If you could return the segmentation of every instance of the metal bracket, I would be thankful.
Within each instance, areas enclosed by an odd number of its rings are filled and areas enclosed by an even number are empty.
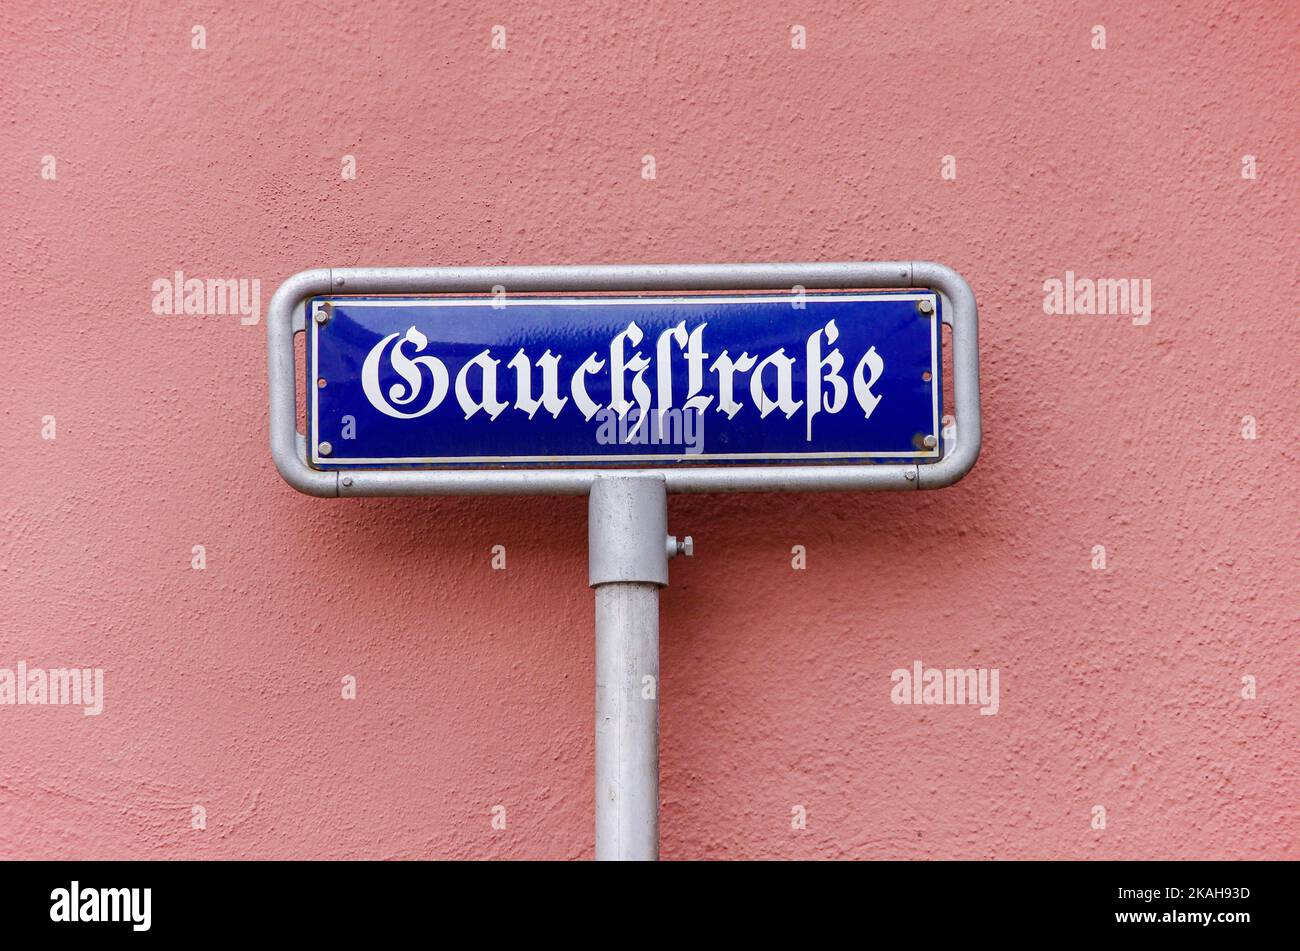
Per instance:
[[[322,497],[484,494],[588,494],[595,479],[617,475],[662,478],[669,492],[901,490],[942,488],[958,481],[972,468],[980,450],[981,434],[976,300],[967,282],[953,269],[931,262],[821,263],[668,265],[613,265],[314,269],[288,277],[272,297],[267,314],[271,451],[276,467],[288,484],[305,493]],[[575,469],[318,471],[307,464],[305,436],[297,431],[296,374],[293,335],[304,327],[303,306],[310,297],[327,294],[488,294],[498,285],[512,292],[629,292],[781,289],[798,285],[808,289],[932,289],[944,296],[944,320],[952,329],[955,441],[944,440],[944,454],[937,463],[653,468],[630,470]]]

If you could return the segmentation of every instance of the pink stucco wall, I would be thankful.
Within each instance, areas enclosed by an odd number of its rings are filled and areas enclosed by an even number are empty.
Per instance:
[[[986,441],[980,464],[957,488],[926,494],[672,498],[671,528],[696,537],[695,560],[675,563],[662,602],[662,851],[664,857],[1300,857],[1296,395],[1297,13],[1294,3],[582,3],[178,4],[5,4],[0,11],[3,298],[0,666],[104,668],[104,711],[0,704],[0,857],[589,857],[592,853],[593,604],[586,579],[584,499],[318,500],[295,494],[272,469],[266,443],[265,327],[228,316],[155,315],[152,282],[173,275],[259,279],[262,309],[282,277],[314,265],[934,259],[956,266],[975,288],[981,309]],[[891,672],[914,663],[1000,670],[1000,711],[891,703]],[[1045,314],[1043,283],[1066,275],[1150,280],[1152,318]],[[507,570],[491,570],[491,546],[506,546]],[[493,25],[506,27],[507,50],[491,50]]]

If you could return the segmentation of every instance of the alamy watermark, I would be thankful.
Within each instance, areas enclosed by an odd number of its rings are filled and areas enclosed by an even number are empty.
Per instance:
[[[1051,278],[1043,282],[1043,312],[1049,315],[1097,315],[1106,316],[1127,315],[1132,317],[1132,324],[1140,326],[1150,324],[1152,309],[1151,278],[1096,278],[1076,277],[1075,272],[1067,270],[1063,279]]]
[[[135,932],[145,932],[151,929],[151,888],[101,888],[83,887],[79,881],[73,880],[68,888],[56,888],[50,893],[51,905],[49,916],[52,922],[61,923],[95,922],[106,923],[130,923]]]
[[[104,704],[104,672],[102,668],[30,668],[25,661],[19,661],[16,669],[0,668],[0,705],[58,705],[81,706],[86,716],[96,716],[103,712]]]
[[[687,454],[698,454],[704,451],[704,413],[693,407],[669,407],[651,410],[643,415],[638,407],[632,406],[625,414],[619,414],[610,407],[604,407],[594,415],[598,423],[595,440],[601,445],[682,446]]]
[[[915,660],[910,670],[906,668],[895,669],[890,676],[893,686],[890,696],[893,704],[912,705],[979,705],[981,715],[997,715],[1000,706],[999,695],[1000,668],[925,668],[920,660]]]
[[[238,315],[242,325],[254,325],[260,322],[260,278],[186,278],[182,271],[176,271],[172,277],[159,277],[150,284],[154,296],[150,307],[155,315],[191,315],[195,316]]]

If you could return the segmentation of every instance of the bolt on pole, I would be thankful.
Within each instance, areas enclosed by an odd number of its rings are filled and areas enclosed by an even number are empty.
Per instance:
[[[651,476],[611,476],[594,479],[589,498],[589,583],[595,590],[596,643],[595,812],[596,860],[657,860],[659,841],[659,589],[668,582],[668,559],[678,552],[689,554],[694,541],[667,536],[666,522],[667,496],[664,478]]]

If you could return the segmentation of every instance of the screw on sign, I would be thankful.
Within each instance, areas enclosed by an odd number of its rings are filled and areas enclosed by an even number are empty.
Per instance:
[[[588,494],[589,581],[596,598],[596,858],[658,858],[658,691],[643,691],[647,677],[659,682],[658,590],[667,584],[669,559],[694,555],[693,537],[667,534],[668,492],[915,490],[950,486],[973,467],[981,442],[976,304],[970,288],[955,271],[929,261],[795,264],[317,269],[290,276],[272,299],[268,319],[272,459],[285,479],[298,490],[321,497],[456,494]],[[951,327],[955,438],[939,441],[944,409],[941,322]],[[307,433],[298,433],[295,380],[302,371],[307,381]],[[307,333],[306,367],[297,368],[292,338]]]

